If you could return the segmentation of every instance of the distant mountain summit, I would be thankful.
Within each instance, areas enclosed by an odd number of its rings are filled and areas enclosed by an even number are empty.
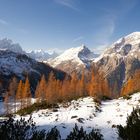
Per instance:
[[[18,53],[25,53],[22,49],[20,45],[17,43],[13,43],[13,41],[9,39],[5,38],[4,39],[0,39],[0,50],[7,50]]]
[[[5,38],[4,39],[0,39],[0,50],[6,50],[11,51],[17,53],[25,54],[34,59],[38,61],[47,61],[47,59],[54,58],[59,55],[55,52],[51,53],[48,53],[48,52],[41,49],[39,50],[34,50],[30,52],[27,52],[23,51],[22,47],[17,43],[13,43],[13,41],[9,39]]]
[[[92,52],[84,45],[82,45],[82,46],[74,48],[71,48],[65,51],[65,52],[53,59],[48,60],[47,63],[48,63],[52,66],[56,68],[58,68],[67,72],[70,73],[76,70],[79,71],[82,69],[80,68],[89,68],[90,66],[91,61],[94,61],[92,60],[98,56]]]
[[[39,50],[34,50],[30,52],[27,53],[27,55],[34,59],[38,61],[47,61],[48,59],[57,57],[59,55],[55,52],[51,53],[48,53],[48,52],[41,49]]]

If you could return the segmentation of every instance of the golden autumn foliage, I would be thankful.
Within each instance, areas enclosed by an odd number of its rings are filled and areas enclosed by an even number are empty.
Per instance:
[[[50,73],[48,80],[46,81],[44,76],[43,76],[38,84],[36,89],[35,96],[39,102],[44,101],[45,101],[50,104],[54,103],[58,101],[64,101],[73,99],[86,96],[88,95],[93,96],[110,96],[110,91],[107,79],[103,78],[103,75],[102,75],[98,73],[93,73],[91,74],[91,78],[90,80],[86,80],[84,70],[82,74],[79,78],[75,72],[72,73],[71,78],[66,77],[63,81],[56,79],[53,73]]]
[[[23,89],[23,94],[22,92],[23,96],[22,94],[23,99],[25,99],[24,103],[25,107],[29,106],[31,103],[31,96],[30,85],[28,77],[26,77],[25,83]]]
[[[53,104],[57,102],[64,101],[66,101],[79,98],[79,97],[92,96],[110,96],[110,91],[107,79],[104,78],[102,74],[100,74],[97,72],[93,72],[88,75],[90,78],[85,77],[85,73],[84,70],[80,76],[78,76],[74,71],[71,76],[72,77],[67,76],[63,81],[56,79],[54,74],[52,71],[49,75],[48,79],[46,80],[44,75],[42,75],[42,76],[36,87],[35,94],[35,96],[34,96],[39,103],[44,102],[44,101],[48,104]],[[21,79],[19,82],[16,90],[14,90],[11,88],[14,92],[10,92],[13,93],[16,91],[16,96],[15,94],[16,100],[18,103],[19,101],[21,106],[20,108],[22,109],[31,105],[31,97],[30,83],[28,77],[27,77],[24,83]]]
[[[46,99],[45,95],[46,97],[46,86],[47,86],[44,74],[41,78],[40,82],[38,82],[35,93],[35,97],[36,97],[38,102],[44,101]]]
[[[95,71],[95,70],[90,73],[86,74],[87,75],[88,75],[86,78],[85,74],[84,70],[80,76],[78,76],[74,71],[71,76],[71,77],[67,76],[63,81],[56,79],[54,74],[55,73],[51,72],[47,80],[46,79],[44,75],[42,75],[42,76],[36,87],[35,96],[36,100],[40,103],[45,101],[46,103],[51,104],[62,101],[66,101],[79,98],[80,97],[90,96],[97,97],[102,97],[104,96],[111,97],[115,96],[112,94],[116,92],[117,91],[114,91],[118,85],[117,80],[115,83],[110,90],[109,81],[105,78],[103,73],[99,73],[98,70]],[[31,96],[32,98],[30,83],[28,77],[27,76],[25,82],[24,83],[21,79],[18,84],[16,78],[12,79],[5,97],[5,104],[7,109],[7,113],[9,113],[10,108],[9,103],[8,103],[10,99],[14,99],[14,102],[20,102],[20,108],[22,109],[31,105]],[[137,70],[134,75],[130,77],[124,85],[121,90],[121,95],[125,95],[139,91],[140,91],[140,70]]]
[[[127,84],[126,82],[122,88],[121,93],[122,96],[134,93],[135,92],[136,92],[140,91],[140,70],[136,70],[134,75],[129,78],[127,82]]]
[[[21,79],[19,82],[16,93],[16,101],[20,102],[21,106],[20,109],[21,107],[21,109],[30,105],[31,103],[31,94],[30,85],[28,77],[27,77],[25,81],[25,84]]]

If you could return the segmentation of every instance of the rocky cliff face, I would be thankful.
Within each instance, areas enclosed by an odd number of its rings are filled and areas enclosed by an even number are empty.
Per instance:
[[[105,51],[100,57],[95,60],[94,59],[94,63],[99,69],[99,71],[103,71],[108,79],[113,90],[114,88],[117,89],[113,91],[118,92],[124,82],[126,82],[131,75],[132,77],[135,71],[136,70],[140,68],[140,32],[135,32],[131,34],[130,34],[127,36],[120,39],[116,42],[114,43],[108,48]],[[114,94],[116,94],[115,92]]]

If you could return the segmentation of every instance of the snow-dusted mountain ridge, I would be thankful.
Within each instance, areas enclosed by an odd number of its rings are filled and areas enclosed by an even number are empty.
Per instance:
[[[51,54],[46,51],[42,50],[43,49],[38,50],[34,50],[29,52],[24,51],[20,45],[21,44],[15,43],[13,43],[13,41],[9,39],[5,38],[4,39],[0,39],[0,50],[6,50],[11,51],[16,53],[25,54],[34,59],[38,61],[45,61],[50,58],[54,58],[59,55],[55,52],[51,53]]]
[[[47,61],[48,59],[57,57],[59,55],[55,52],[51,53],[48,53],[48,52],[41,49],[39,50],[34,50],[27,53],[27,55],[34,59],[36,59],[38,61]]]
[[[17,43],[13,43],[13,41],[9,39],[5,38],[4,39],[0,39],[0,50],[7,50],[18,53],[25,53],[22,49],[20,45]]]
[[[114,55],[118,54],[122,56],[130,55],[134,55],[131,53],[137,53],[137,50],[139,53],[140,49],[140,32],[134,32],[120,39],[111,45],[103,54],[105,55],[109,54],[108,55],[112,54],[110,55]]]
[[[75,66],[75,70],[81,68],[81,67],[85,68],[89,68],[90,66],[91,60],[92,62],[94,58],[95,59],[98,55],[93,53],[94,52],[92,52],[84,45],[82,45],[82,46],[74,48],[71,48],[67,50],[63,53],[57,57],[53,59],[51,59],[47,61],[51,66],[62,69],[63,70],[68,72],[67,70],[69,67],[69,71],[71,72],[74,70],[73,66],[74,68]]]
[[[100,71],[104,72],[109,81],[110,84],[111,82],[111,87],[116,91],[120,92],[119,91],[124,83],[134,74],[136,70],[140,69],[140,32],[134,32],[120,39],[107,48],[98,58],[93,61],[94,65],[95,63],[98,69],[99,67],[99,71]],[[112,87],[116,86],[115,87],[115,88]],[[114,93],[115,95],[115,92]]]

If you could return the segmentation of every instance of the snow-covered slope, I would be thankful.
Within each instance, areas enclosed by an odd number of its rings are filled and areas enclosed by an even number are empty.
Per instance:
[[[62,80],[65,76],[67,74],[59,70],[57,70],[51,67],[50,66],[40,62],[35,61],[37,60],[32,59],[26,55],[24,54],[14,52],[7,50],[0,50],[0,77],[2,89],[5,90],[7,89],[9,82],[13,76],[18,77],[16,78],[24,80],[27,75],[28,75],[32,89],[32,91],[34,91],[36,87],[36,85],[38,81],[42,75],[45,75],[46,79],[48,78],[50,72],[53,72],[57,77],[57,78]]]
[[[27,53],[27,55],[34,59],[38,61],[46,61],[51,58],[53,59],[54,58],[58,56],[59,55],[55,52],[51,53],[51,54],[46,51],[45,51],[41,49],[39,50],[35,50]]]
[[[96,62],[100,60],[102,58],[108,56],[112,57],[116,56],[116,57],[120,58],[124,57],[122,58],[131,57],[140,58],[140,32],[134,32],[126,36],[121,38],[110,46],[102,53],[100,57],[95,60],[94,61]]]
[[[60,104],[58,108],[42,110],[33,113],[32,115],[33,119],[39,127],[39,129],[43,129],[48,130],[55,126],[59,129],[62,136],[62,139],[65,139],[67,135],[71,131],[75,124],[75,123],[79,126],[83,126],[86,130],[88,132],[94,127],[100,129],[102,134],[103,134],[105,140],[117,140],[118,135],[116,125],[120,124],[125,125],[126,123],[127,115],[128,115],[132,112],[133,107],[140,106],[140,101],[139,103],[140,97],[140,93],[137,93],[133,95],[132,94],[131,99],[127,100],[122,98],[106,101],[101,101],[101,105],[96,103],[92,97],[80,98],[79,100],[70,102],[66,104]],[[30,116],[26,116],[27,119]]]
[[[63,70],[68,72],[68,68],[70,72],[71,71],[73,70],[73,65],[75,69],[75,70],[82,67],[87,68],[90,66],[90,62],[96,57],[97,57],[97,55],[90,51],[86,46],[82,45],[82,46],[74,48],[71,48],[67,50],[63,53],[54,59],[51,59],[47,61],[51,66],[62,69]]]
[[[20,45],[17,43],[13,43],[12,40],[5,38],[3,39],[1,39],[0,42],[0,50],[7,50],[18,53],[25,53],[22,49]]]
[[[27,71],[30,72],[32,71],[37,72],[36,70],[32,68],[33,63],[35,65],[38,63],[34,60],[29,58],[25,55],[17,53],[15,53],[7,50],[5,51],[0,51],[0,73],[2,73],[2,74],[7,76],[11,74],[14,74],[20,76],[18,77],[22,76],[23,72]]]

